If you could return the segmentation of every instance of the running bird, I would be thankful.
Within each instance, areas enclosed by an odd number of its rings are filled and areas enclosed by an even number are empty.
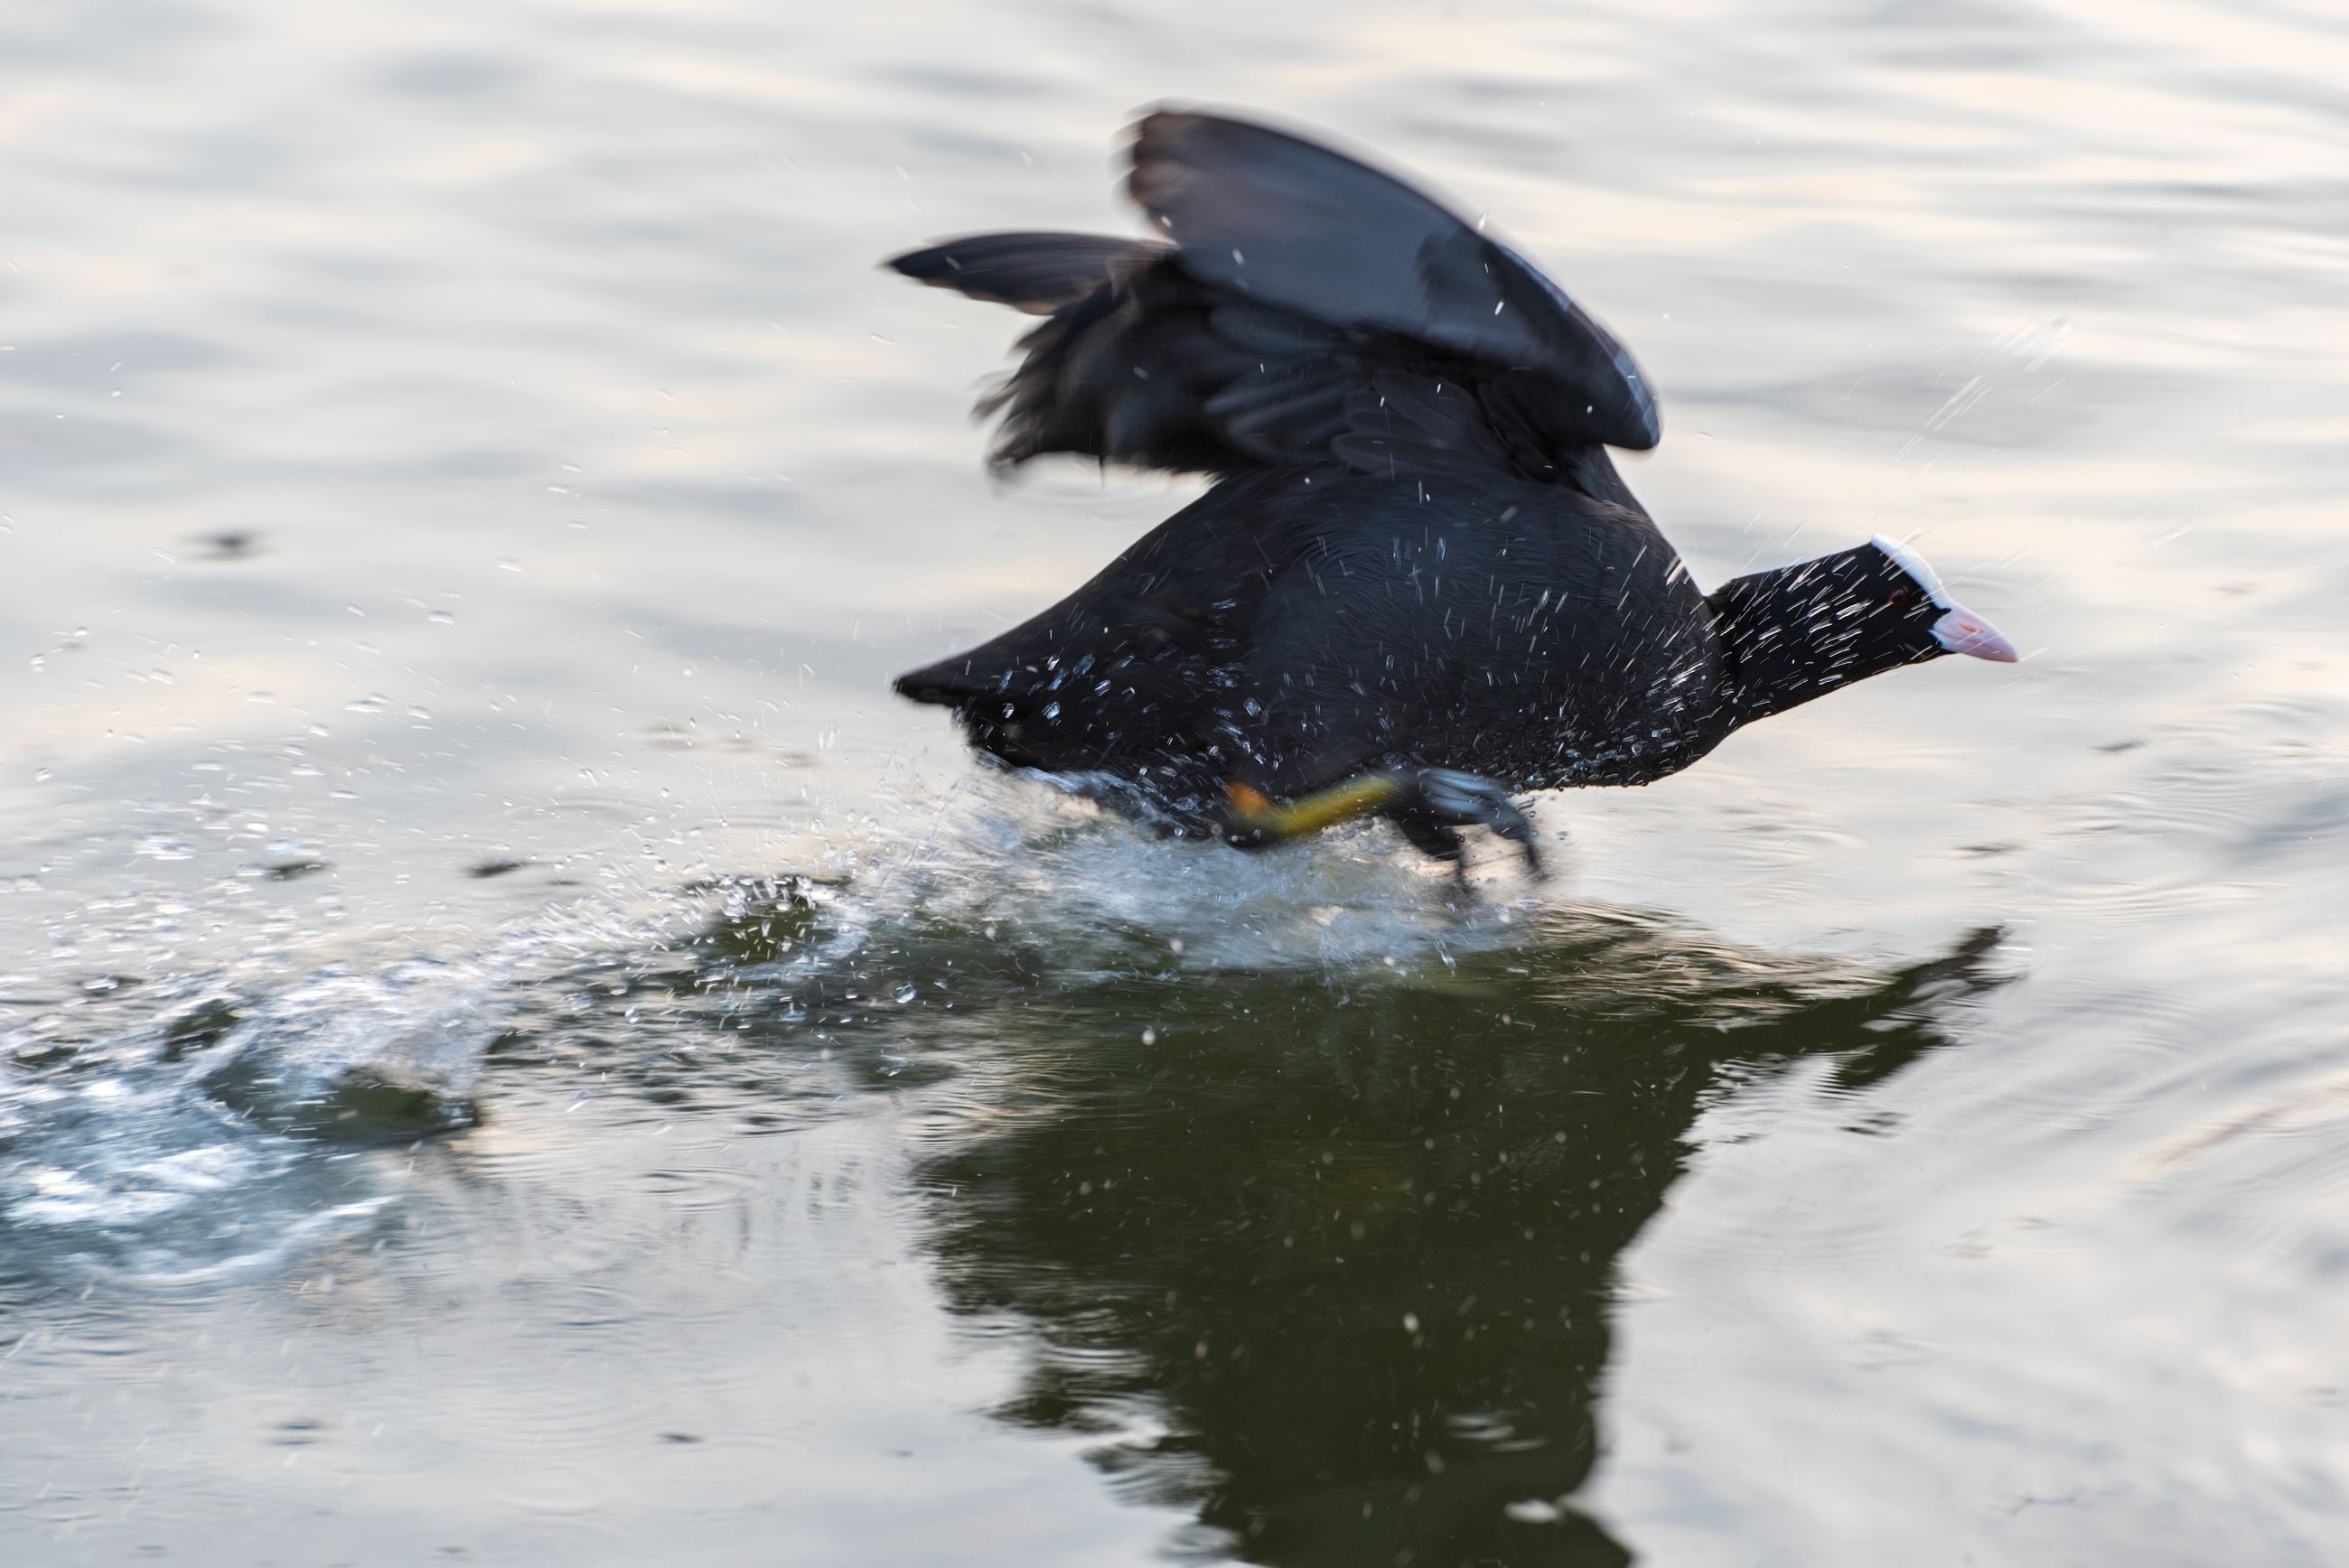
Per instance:
[[[1135,127],[1126,188],[1165,238],[1141,240],[1040,232],[980,234],[898,256],[887,263],[909,277],[1040,315],[1017,367],[980,407],[1001,418],[993,459],[1005,469],[1052,451],[1216,477],[1216,483],[1057,605],[984,645],[897,678],[899,694],[954,709],[974,746],[1008,765],[1045,773],[1133,812],[1248,848],[1293,840],[1359,814],[1383,815],[1426,854],[1457,861],[1463,826],[1481,823],[1540,861],[1519,791],[1644,783],[1688,767],[1741,726],[1883,671],[1954,653],[2012,663],[2013,645],[1951,598],[1923,560],[1889,539],[1733,580],[1704,595],[1619,476],[1604,449],[1649,449],[1661,436],[1654,396],[1627,351],[1524,257],[1398,180],[1299,136],[1224,116],[1164,109]]]

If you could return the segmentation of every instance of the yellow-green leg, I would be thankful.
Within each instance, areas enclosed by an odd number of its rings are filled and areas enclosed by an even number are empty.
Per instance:
[[[1278,802],[1248,786],[1236,782],[1226,785],[1227,801],[1234,823],[1250,844],[1290,841],[1378,810],[1401,798],[1406,791],[1403,782],[1391,774],[1375,773],[1359,776],[1290,802]]]
[[[1534,827],[1503,785],[1480,776],[1448,769],[1416,769],[1405,773],[1377,772],[1361,775],[1292,801],[1278,802],[1247,785],[1233,782],[1226,787],[1231,825],[1226,837],[1240,847],[1260,847],[1294,841],[1364,814],[1381,811],[1394,818],[1415,844],[1440,858],[1458,859],[1456,826],[1479,825],[1520,846],[1534,874],[1541,875],[1542,867]]]

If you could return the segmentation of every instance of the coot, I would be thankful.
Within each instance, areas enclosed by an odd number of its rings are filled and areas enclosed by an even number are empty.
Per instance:
[[[1462,825],[1482,824],[1539,857],[1515,793],[1571,786],[1641,784],[1689,766],[1737,727],[1879,672],[1954,653],[2013,662],[2013,646],[1951,597],[1921,558],[1887,538],[1702,591],[1613,468],[1607,447],[1646,449],[1661,436],[1654,396],[1630,354],[1522,255],[1398,180],[1302,137],[1222,115],[1161,109],[1134,128],[1127,189],[1164,238],[1138,240],[1042,232],[978,234],[895,257],[900,273],[1039,315],[1016,368],[980,407],[1000,418],[994,460],[1006,468],[1051,451],[1216,477],[1216,484],[1059,603],[986,644],[897,678],[899,694],[953,709],[977,748],[1183,830],[1259,847],[1374,811],[1430,855],[1457,861]]]

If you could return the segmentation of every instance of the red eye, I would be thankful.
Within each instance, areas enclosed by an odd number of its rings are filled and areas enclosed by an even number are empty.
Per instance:
[[[1900,587],[1893,589],[1886,601],[1890,606],[1899,607],[1905,605],[1912,600],[1913,596],[1912,591],[1906,587]]]

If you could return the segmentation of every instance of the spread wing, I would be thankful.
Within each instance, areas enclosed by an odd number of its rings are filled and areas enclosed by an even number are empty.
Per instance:
[[[1002,418],[994,459],[1009,466],[1047,452],[1070,452],[1155,468],[1230,473],[1265,462],[1333,459],[1367,472],[1400,475],[1466,463],[1574,485],[1613,499],[1621,489],[1599,448],[1649,449],[1661,434],[1654,399],[1634,362],[1609,333],[1514,250],[1482,234],[1431,198],[1352,158],[1281,130],[1206,113],[1159,110],[1136,127],[1127,190],[1165,236],[1165,242],[1037,233],[972,236],[895,258],[890,264],[911,277],[1046,316],[1021,342],[1022,361],[981,408]]]

